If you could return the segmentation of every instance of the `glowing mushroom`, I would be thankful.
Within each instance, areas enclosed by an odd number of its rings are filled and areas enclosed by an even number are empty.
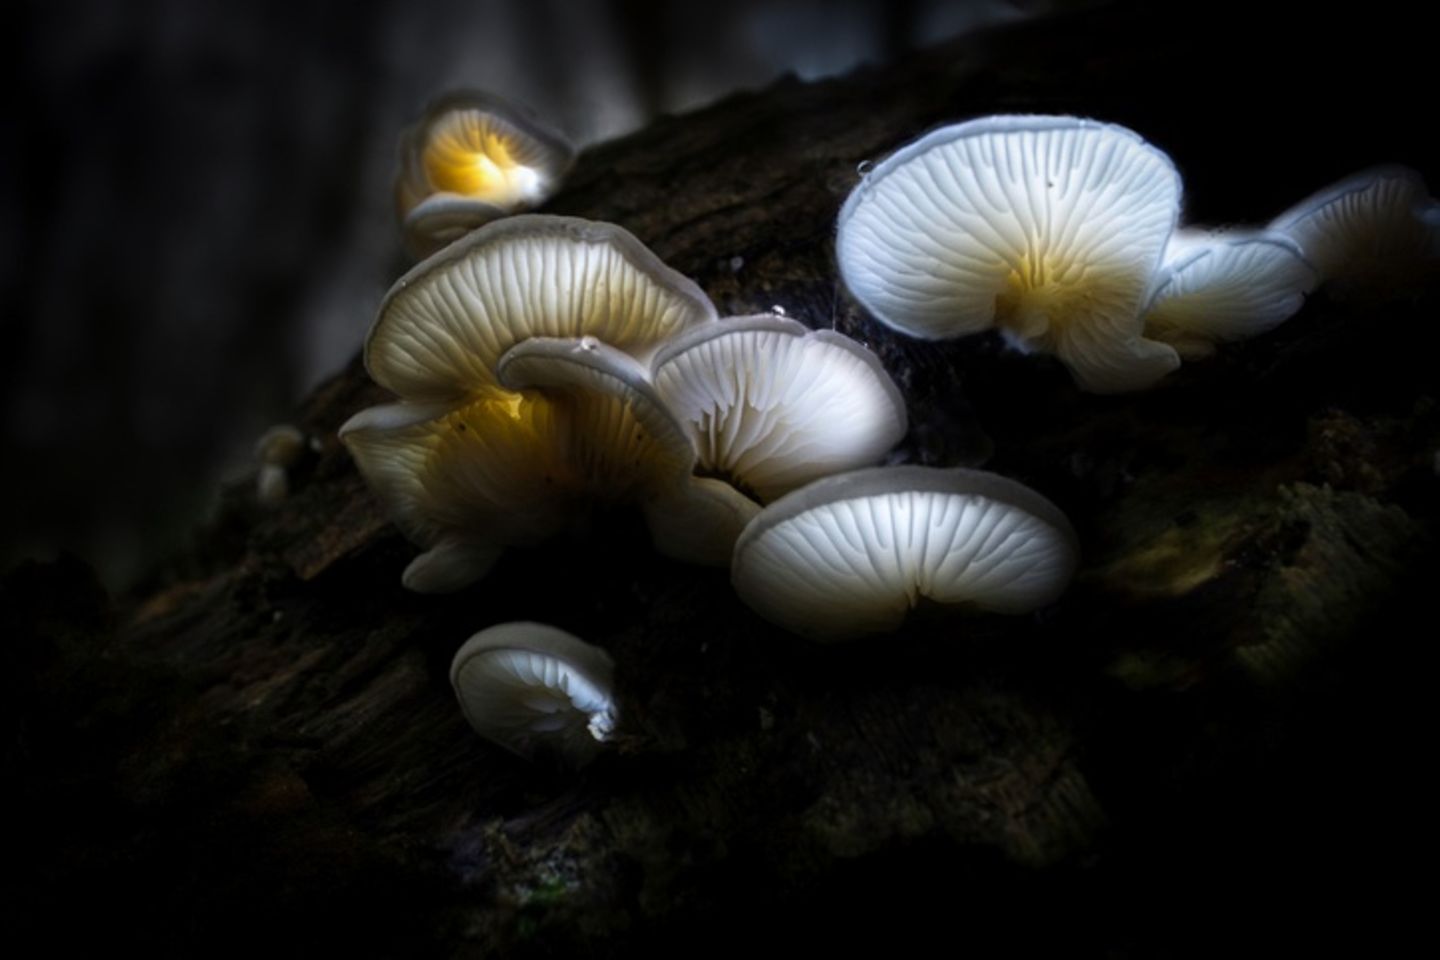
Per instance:
[[[1344,285],[1380,288],[1411,285],[1423,275],[1423,267],[1440,256],[1440,206],[1430,195],[1420,174],[1404,166],[1382,166],[1363,171],[1313,194],[1275,219],[1269,227],[1292,238],[1316,267],[1323,281],[1339,281]]]
[[[996,116],[942,128],[899,150],[874,168],[850,196],[838,217],[837,258],[846,286],[878,320],[909,335],[929,339],[951,338],[998,328],[1015,347],[1058,355],[1084,391],[1110,393],[1146,388],[1180,364],[1172,347],[1144,338],[1141,312],[1180,210],[1181,181],[1169,157],[1126,128],[1084,119],[1049,116]]]
[[[997,475],[972,470],[907,466],[873,468],[826,478],[791,493],[764,509],[744,530],[735,546],[731,579],[741,599],[763,617],[787,630],[817,640],[830,641],[895,630],[916,605],[966,606],[998,613],[1023,613],[1050,604],[1064,591],[1078,563],[1075,532],[1059,509],[1032,489]]]
[[[614,660],[603,650],[554,627],[529,621],[500,624],[475,634],[458,650],[451,664],[450,678],[466,719],[479,735],[525,758],[556,757],[578,767],[593,759],[614,731],[618,715],[613,695]]]
[[[421,121],[402,136],[399,171],[396,182],[396,203],[409,246],[421,256],[429,253],[494,219],[541,203],[555,191],[573,161],[574,149],[563,136],[539,122],[531,113],[494,95],[462,91],[444,96],[432,104]]]
[[[534,338],[512,348],[499,362],[500,380],[510,389],[537,391],[564,405],[570,420],[564,461],[582,478],[593,500],[637,503],[643,508],[657,551],[673,559],[713,566],[727,566],[737,535],[760,507],[722,481],[692,476],[697,457],[689,435],[652,386],[646,369],[633,358],[591,338],[572,340]]]
[[[562,402],[567,422],[563,460],[576,483],[597,498],[609,500],[637,500],[683,483],[693,469],[696,455],[687,436],[652,388],[646,368],[632,357],[592,338],[577,339],[533,338],[515,346],[500,361],[497,372],[506,389],[540,391],[552,400]]]
[[[365,345],[365,363],[373,380],[410,400],[455,399],[496,384],[495,364],[510,347],[531,337],[593,337],[647,361],[661,343],[690,326],[715,319],[714,307],[696,284],[665,265],[632,235],[616,225],[566,217],[523,215],[490,223],[411,269],[387,293]]]
[[[1171,240],[1161,281],[1145,313],[1145,333],[1149,338],[1169,343],[1186,359],[1202,358],[1213,353],[1216,343],[1246,339],[1269,331],[1296,313],[1319,278],[1295,242],[1282,234],[1266,232],[1209,233],[1180,230]]]
[[[687,427],[698,454],[701,473],[722,478],[766,502],[822,476],[875,463],[904,436],[907,421],[903,397],[874,354],[856,342],[834,331],[810,331],[800,323],[776,316],[756,316],[725,320],[689,331],[661,349],[653,364],[656,391]]]
[[[448,403],[400,403],[370,408],[349,419],[339,433],[369,484],[405,537],[427,550],[407,567],[401,580],[408,589],[426,593],[452,592],[484,577],[505,547],[535,545],[563,531],[574,519],[578,508],[564,454],[566,431],[563,412],[542,398],[489,388],[460,405]]]

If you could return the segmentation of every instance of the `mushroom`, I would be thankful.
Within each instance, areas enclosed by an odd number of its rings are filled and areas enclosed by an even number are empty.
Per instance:
[[[497,368],[502,384],[510,390],[537,390],[553,400],[563,399],[568,428],[563,433],[565,467],[575,476],[575,483],[596,498],[608,500],[640,499],[656,491],[682,484],[693,468],[696,455],[687,436],[652,388],[645,367],[630,356],[590,337],[580,339],[534,338],[517,345],[505,354]]]
[[[1180,359],[1170,346],[1144,338],[1141,311],[1180,211],[1180,177],[1169,158],[1126,127],[1063,116],[995,116],[941,128],[904,147],[876,166],[852,193],[839,214],[836,254],[848,290],[881,322],[912,336],[936,340],[998,328],[1015,347],[1058,355],[1082,389],[1102,394],[1146,388],[1177,367]]]
[[[1380,288],[1409,285],[1423,275],[1422,268],[1440,255],[1440,205],[1430,196],[1421,174],[1407,167],[1392,165],[1372,168],[1350,176],[1306,198],[1275,219],[1269,228],[1292,238],[1318,270],[1322,281],[1337,281],[1349,286]]]
[[[910,466],[872,468],[829,477],[792,492],[761,511],[736,540],[731,579],[740,598],[761,616],[787,630],[815,640],[830,641],[895,630],[921,601],[1003,613],[1023,613],[1049,604],[1063,592],[1079,561],[1076,535],[1061,511],[1044,497],[1017,482],[989,473],[965,469]]]
[[[574,149],[562,135],[539,122],[529,111],[492,94],[468,91],[447,94],[431,104],[421,121],[402,135],[395,199],[408,245],[418,254],[424,256],[492,220],[541,203],[555,191],[574,159]]]
[[[532,622],[514,622],[493,626],[474,635],[455,654],[449,676],[467,721],[479,735],[525,758],[555,756],[577,767],[591,761],[614,732],[618,715],[613,693],[614,661],[607,652],[555,627]]]
[[[1184,359],[1199,359],[1214,353],[1215,344],[1245,339],[1267,332],[1295,314],[1318,282],[1318,276],[1293,239],[1273,232],[1207,232],[1182,229],[1172,238],[1160,281],[1145,313],[1145,334],[1152,339],[1170,343]]]
[[[515,344],[531,337],[593,337],[647,361],[662,342],[690,326],[715,320],[714,307],[695,283],[667,266],[632,235],[616,225],[558,216],[525,215],[492,222],[414,267],[387,292],[365,345],[366,370],[376,382],[409,400],[457,399],[495,384],[495,364]]]
[[[405,587],[420,593],[454,592],[484,576],[506,546],[533,546],[561,532],[574,519],[575,505],[563,452],[564,413],[542,397],[516,394],[492,386],[459,405],[445,402],[389,404],[364,410],[347,421],[338,432],[367,481],[403,534],[427,550],[407,567],[401,579]]]
[[[279,424],[269,428],[257,441],[253,453],[260,466],[257,475],[257,500],[263,507],[275,507],[287,497],[289,490],[288,469],[296,464],[307,448],[305,435],[297,428],[288,424]]]
[[[657,392],[687,428],[698,454],[700,472],[721,478],[766,502],[819,477],[877,462],[905,433],[907,421],[903,398],[877,358],[865,347],[834,331],[811,331],[797,321],[768,315],[730,319],[689,330],[665,346],[654,358],[653,375]]]
[[[674,559],[711,566],[727,566],[736,537],[760,507],[722,481],[691,476],[697,457],[689,435],[652,386],[646,369],[633,358],[591,338],[576,340],[533,338],[513,347],[499,362],[499,377],[508,388],[537,390],[553,397],[564,397],[573,422],[565,462],[582,473],[594,499],[641,503],[657,551]]]

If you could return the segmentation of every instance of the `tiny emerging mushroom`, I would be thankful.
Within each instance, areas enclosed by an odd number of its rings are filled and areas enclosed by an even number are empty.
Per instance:
[[[1172,236],[1160,282],[1145,312],[1145,336],[1171,344],[1185,359],[1198,359],[1212,354],[1217,343],[1246,339],[1267,332],[1294,315],[1318,282],[1318,276],[1295,242],[1281,233],[1242,231],[1212,233],[1184,229]]]
[[[1017,482],[983,471],[902,466],[873,468],[827,477],[791,493],[761,511],[736,541],[731,578],[739,597],[762,617],[790,631],[815,640],[830,641],[895,630],[921,601],[1002,613],[1023,613],[1054,602],[1066,587],[1079,561],[1076,535],[1062,512],[1046,498]]]
[[[1173,348],[1144,337],[1141,311],[1180,211],[1181,180],[1169,158],[1132,131],[1116,125],[1066,116],[995,116],[941,128],[900,149],[869,172],[847,200],[839,215],[836,249],[840,272],[851,293],[880,321],[911,336],[938,340],[997,328],[1016,348],[1054,354],[1068,367],[1081,389],[1102,394],[1147,388],[1180,364]]]
[[[1430,196],[1421,174],[1407,167],[1394,165],[1371,168],[1346,178],[1302,200],[1270,223],[1270,229],[1292,238],[1319,272],[1322,283],[1336,282],[1342,287],[1379,289],[1384,292],[1413,286],[1427,277],[1426,268],[1440,258],[1440,203]]]
[[[290,424],[280,424],[271,427],[258,440],[254,449],[254,455],[259,464],[257,476],[257,499],[262,506],[275,507],[288,496],[289,488],[288,470],[296,464],[307,449],[305,434]]]
[[[450,679],[466,719],[477,734],[527,759],[554,757],[577,767],[592,761],[615,730],[618,714],[613,693],[614,661],[606,651],[552,626],[531,622],[513,622],[493,626],[474,635],[459,649],[452,661]]]
[[[447,94],[431,104],[421,121],[402,136],[395,198],[408,245],[418,254],[424,256],[496,218],[538,205],[552,194],[573,162],[574,149],[562,135],[541,123],[529,111],[492,94],[469,91]]]
[[[904,436],[908,420],[902,395],[874,354],[858,343],[834,331],[812,331],[792,319],[763,315],[729,319],[688,331],[661,349],[653,363],[656,391],[688,429],[704,474],[720,477],[766,502],[820,477],[877,462]]]

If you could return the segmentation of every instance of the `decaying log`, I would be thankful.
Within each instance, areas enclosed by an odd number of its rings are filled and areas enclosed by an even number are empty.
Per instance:
[[[924,344],[885,331],[847,298],[833,270],[832,222],[858,167],[942,121],[995,111],[1076,111],[1127,123],[1174,153],[1211,217],[1263,219],[1342,170],[1315,155],[1317,107],[1266,126],[1260,108],[1221,121],[1213,99],[1235,101],[1235,86],[1165,72],[1214,36],[1154,38],[1141,18],[1082,18],[973,38],[894,67],[809,86],[790,80],[587,151],[549,211],[620,222],[706,289],[725,314],[780,308],[810,326],[837,328],[875,348],[906,393],[914,424],[899,456],[924,463],[985,465],[1043,490],[1073,517],[1087,556],[1078,582],[1057,607],[1033,617],[919,621],[898,635],[824,649],[772,629],[736,602],[725,575],[656,558],[633,517],[601,517],[586,537],[507,557],[484,583],[449,598],[407,595],[398,575],[414,551],[384,519],[333,433],[353,411],[386,399],[355,362],[307,399],[297,420],[323,447],[292,475],[292,497],[264,513],[237,487],[195,549],[130,597],[108,600],[77,560],[22,566],[4,580],[9,784],[18,785],[12,906],[53,944],[137,945],[187,955],[237,952],[601,956],[751,945],[762,923],[805,950],[948,931],[956,953],[1063,946],[1081,954],[1146,955],[1223,942],[1253,914],[1279,929],[1277,892],[1331,902],[1356,866],[1373,876],[1407,828],[1381,821],[1419,723],[1413,657],[1435,582],[1437,401],[1435,301],[1358,306],[1319,296],[1279,331],[1183,369],[1152,393],[1116,398],[1079,395],[1056,362],[1010,353],[994,338]],[[519,617],[557,623],[615,655],[627,735],[622,750],[574,777],[532,768],[470,733],[445,677],[452,652],[477,629]],[[1242,180],[1228,139],[1259,139],[1256,180]]]

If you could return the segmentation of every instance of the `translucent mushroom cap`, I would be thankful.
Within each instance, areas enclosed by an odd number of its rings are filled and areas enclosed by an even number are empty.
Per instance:
[[[754,316],[726,320],[687,332],[662,349],[653,362],[656,390],[686,427],[698,453],[700,471],[726,478],[766,502],[822,476],[875,463],[904,436],[907,422],[903,397],[876,357],[865,347],[834,331],[811,331],[795,321],[773,316]]]
[[[518,342],[534,337],[592,337],[647,361],[662,342],[690,326],[715,320],[714,307],[695,283],[668,267],[632,235],[616,225],[567,217],[524,214],[491,223],[415,266],[387,292],[365,345],[365,367],[374,381],[411,400],[454,399],[496,383],[495,366],[502,355]]]
[[[563,403],[568,422],[564,460],[578,481],[602,499],[641,498],[682,484],[694,468],[695,454],[688,437],[650,385],[647,369],[631,356],[589,337],[577,339],[533,338],[515,346],[500,360],[498,374],[507,389],[538,391]]]
[[[429,107],[423,119],[402,136],[395,198],[408,243],[416,253],[427,254],[493,219],[543,202],[557,187],[573,161],[574,149],[563,136],[538,121],[529,111],[493,95],[476,92],[456,92],[440,98]]]
[[[1074,117],[996,116],[942,128],[905,147],[877,165],[851,194],[838,217],[837,258],[847,288],[877,319],[909,335],[929,339],[963,336],[998,327],[1016,346],[1055,354],[1067,365],[1082,389],[1105,393],[1145,388],[1179,365],[1172,348],[1143,338],[1141,311],[1179,213],[1181,181],[1169,157],[1124,127]]]
[[[614,731],[617,715],[613,694],[614,662],[607,652],[555,627],[531,622],[512,622],[491,627],[474,635],[456,652],[449,675],[466,719],[479,735],[530,760],[542,755],[557,756],[578,767],[592,759]]]
[[[741,533],[732,560],[732,581],[741,599],[761,616],[790,631],[816,640],[838,640],[894,630],[922,599],[941,605],[965,605],[991,612],[1022,613],[1055,601],[1067,585],[1078,563],[1077,539],[1065,516],[1050,501],[1021,484],[993,474],[971,470],[904,466],[874,468],[826,478],[792,493],[764,509]]]
[[[408,567],[402,579],[407,588],[425,593],[448,592],[464,587],[487,573],[504,546],[534,545],[561,532],[574,516],[577,498],[564,456],[566,429],[563,411],[542,399],[489,388],[459,405],[441,402],[393,404],[370,408],[349,419],[339,433],[375,494],[406,538],[428,550]]]
[[[1424,266],[1440,256],[1440,204],[1430,197],[1422,176],[1411,168],[1394,165],[1371,168],[1346,178],[1306,198],[1271,222],[1270,229],[1285,234],[1297,243],[1325,281],[1336,280],[1360,286],[1378,286],[1413,283]]]
[[[1320,278],[1293,239],[1274,232],[1223,232],[1179,231],[1172,240],[1160,281],[1145,314],[1146,336],[1171,344],[1183,357],[1194,359],[1210,355],[1217,343],[1247,339],[1274,328],[1297,312]]]

